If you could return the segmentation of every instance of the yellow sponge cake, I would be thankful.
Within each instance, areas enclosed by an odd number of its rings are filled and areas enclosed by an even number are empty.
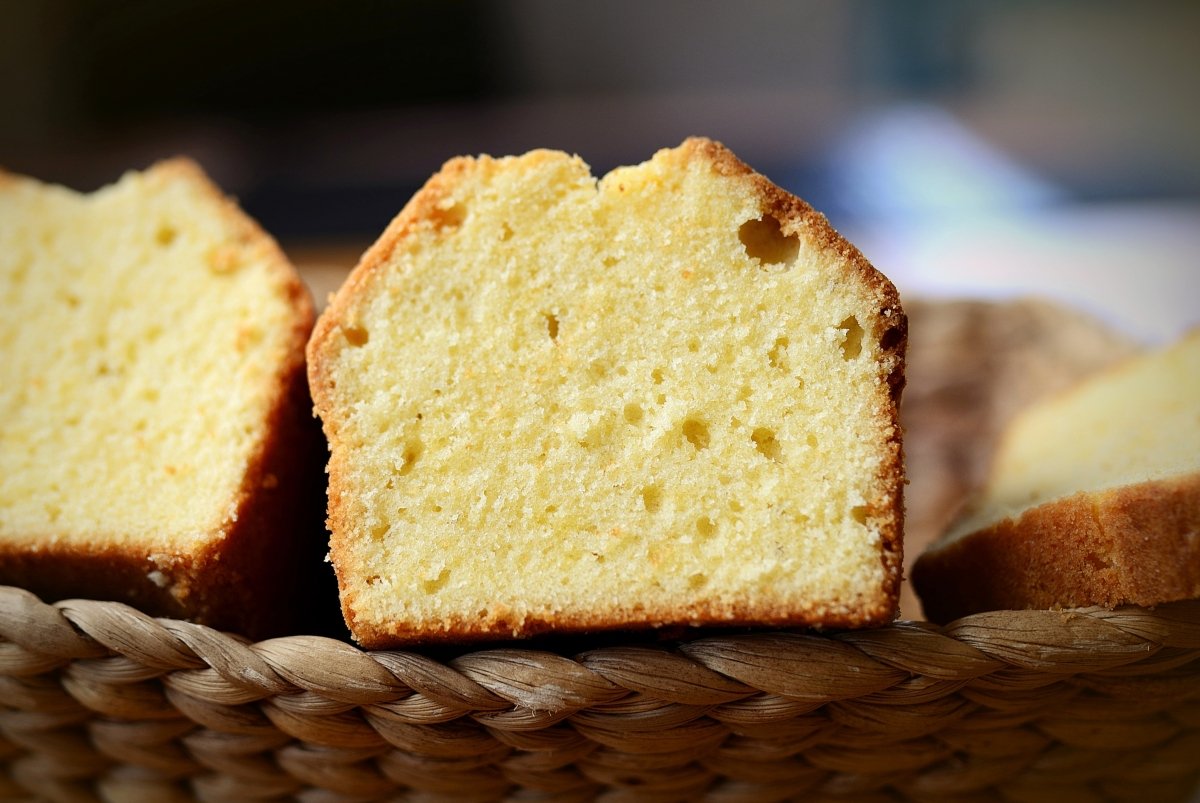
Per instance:
[[[1133,357],[1097,374],[1065,392],[1033,405],[1018,417],[1002,436],[986,485],[945,537],[917,560],[912,577],[928,616],[937,622],[984,610],[1135,604],[1146,606],[1200,596],[1200,329],[1170,346]]]
[[[619,168],[598,181],[580,159],[545,150],[513,158],[454,158],[424,186],[366,254],[319,321],[309,346],[310,386],[331,447],[329,518],[344,615],[363,646],[666,625],[778,624],[847,627],[886,623],[894,617],[900,576],[902,467],[896,409],[902,382],[906,321],[893,286],[806,204],[774,186],[717,143],[693,138],[639,166]]]
[[[24,586],[49,598],[92,597],[128,601],[154,614],[181,616],[253,634],[272,631],[290,604],[287,592],[298,570],[293,556],[303,553],[294,516],[317,454],[306,417],[310,416],[302,353],[314,317],[309,295],[275,243],[216,189],[192,162],[174,159],[88,195],[0,172],[0,289],[4,302],[0,331],[0,582]]]

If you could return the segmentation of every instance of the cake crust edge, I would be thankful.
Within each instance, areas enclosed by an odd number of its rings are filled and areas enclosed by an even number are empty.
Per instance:
[[[1110,609],[1123,604],[1150,606],[1200,596],[1200,471],[1098,491],[1087,491],[1047,502],[930,550],[918,558],[913,569],[913,582],[929,620],[940,623],[983,611],[1103,606]]]

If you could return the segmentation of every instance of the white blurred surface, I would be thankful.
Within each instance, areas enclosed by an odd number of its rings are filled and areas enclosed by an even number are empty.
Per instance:
[[[1148,344],[1167,341],[1200,324],[1200,204],[1085,205],[1047,208],[1029,214],[955,217],[914,223],[880,223],[845,232],[875,266],[892,279],[903,295],[912,294],[937,297],[1008,298],[1032,295],[1055,299],[1092,314]]]

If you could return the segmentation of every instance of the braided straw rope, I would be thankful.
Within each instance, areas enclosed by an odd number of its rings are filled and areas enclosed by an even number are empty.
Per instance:
[[[604,646],[572,657],[521,647],[473,651],[444,662],[412,651],[365,652],[326,637],[296,636],[253,643],[186,622],[151,618],[119,603],[72,600],[48,606],[21,589],[0,586],[0,798],[66,801],[277,800],[651,800],[1068,801],[1187,799],[1200,777],[1200,600],[1144,609],[1001,612],[975,615],[942,628],[906,621],[881,630],[831,634],[776,632],[699,638],[669,645]]]

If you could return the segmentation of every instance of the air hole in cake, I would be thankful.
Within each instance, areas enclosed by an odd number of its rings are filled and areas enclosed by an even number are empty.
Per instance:
[[[689,417],[683,421],[682,428],[683,435],[689,443],[698,450],[708,448],[710,441],[710,433],[708,424],[701,419]]]
[[[611,256],[607,256],[602,261],[604,266],[610,268],[611,268],[618,264],[620,260],[618,258]]]
[[[656,384],[661,384],[663,381],[663,371],[659,368],[655,368],[651,373],[651,377],[652,381]]]
[[[806,442],[810,448],[817,449],[819,442],[815,434],[809,433],[806,438]]]
[[[1082,558],[1091,566],[1094,571],[1100,571],[1111,570],[1115,567],[1111,560],[1106,557],[1092,553],[1085,553]]]
[[[716,526],[712,519],[708,517],[701,517],[696,520],[696,528],[698,535],[704,538],[709,538],[716,532]]]
[[[157,244],[163,247],[169,246],[176,240],[178,233],[174,227],[168,224],[162,224],[157,229],[155,235],[155,240]]]
[[[782,232],[779,221],[769,214],[757,219],[748,220],[739,227],[738,235],[748,256],[761,262],[764,267],[770,266],[786,270],[799,254],[800,240],[797,235],[787,235]]]
[[[898,346],[902,337],[902,333],[900,327],[891,327],[886,330],[880,339],[880,345],[883,350],[892,350]]]
[[[786,337],[779,337],[775,341],[772,347],[768,352],[768,362],[772,367],[783,370],[786,369],[786,352],[789,345],[789,339]]]
[[[735,499],[731,499],[728,504],[729,508],[732,512],[741,512],[744,508],[743,504],[739,500]]]
[[[623,412],[624,419],[631,424],[636,424],[642,421],[643,417],[643,411],[640,405],[634,403],[630,403],[625,405]]]
[[[767,458],[775,462],[782,462],[782,454],[781,447],[777,439],[774,431],[765,427],[758,427],[753,430],[751,438],[754,443],[757,450]]]
[[[381,541],[387,534],[390,528],[386,522],[381,522],[372,526],[370,530],[371,538],[376,541]]]
[[[406,444],[402,454],[403,462],[398,472],[402,475],[406,475],[410,473],[424,452],[424,443],[418,438],[413,438]]]
[[[507,241],[512,238],[514,233],[511,227],[507,223],[503,223],[501,227],[501,234],[500,239],[503,241]]]
[[[369,336],[368,332],[364,327],[355,325],[341,327],[342,331],[347,341],[351,346],[360,347],[364,345],[368,342]]]
[[[447,206],[440,206],[434,207],[430,214],[430,218],[436,228],[452,228],[460,226],[465,221],[466,211],[462,205],[457,203],[452,203]]]
[[[867,506],[856,506],[851,509],[851,517],[857,522],[861,524],[865,524],[867,520],[869,509]]]
[[[688,351],[694,353],[698,352],[700,347],[700,342],[698,338],[693,337],[688,340],[687,345]]]
[[[662,490],[660,486],[656,484],[651,484],[644,487],[641,492],[643,506],[646,511],[652,513],[657,511],[661,508],[662,502]]]
[[[422,582],[422,590],[428,594],[434,594],[446,585],[450,576],[450,571],[443,568],[436,578]]]
[[[707,576],[703,573],[695,573],[689,576],[688,586],[692,590],[697,590],[702,588],[707,584],[708,580]]]
[[[842,353],[845,360],[851,360],[857,358],[861,352],[861,345],[864,332],[856,317],[852,315],[841,322],[837,328],[845,331],[841,346]]]
[[[556,341],[559,333],[559,321],[556,315],[549,313],[542,313],[545,321],[547,332],[551,340]]]

